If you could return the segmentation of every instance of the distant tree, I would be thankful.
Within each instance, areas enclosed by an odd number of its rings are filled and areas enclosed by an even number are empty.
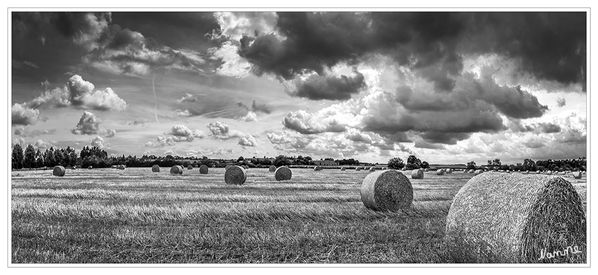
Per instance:
[[[523,165],[523,170],[535,171],[537,170],[537,166],[535,162],[531,159],[525,159]]]
[[[398,157],[394,158],[393,158],[388,161],[388,168],[391,169],[402,169],[405,165],[402,160]]]
[[[427,161],[423,161],[421,167],[421,168],[425,168],[423,169],[428,168],[430,167],[428,162]]]
[[[26,168],[34,168],[36,163],[35,156],[35,151],[34,147],[30,144],[26,147],[24,154],[23,167]]]
[[[20,144],[14,144],[12,152],[12,169],[19,169],[23,168],[23,158],[24,158],[23,154],[23,150]]]
[[[469,162],[467,164],[467,169],[476,169],[476,163],[473,161]]]
[[[55,165],[65,165],[63,164],[64,160],[64,156],[63,153],[61,149],[56,148],[56,150],[54,152]]]
[[[44,166],[44,160],[43,155],[39,149],[37,149],[35,155],[36,163],[35,167],[39,168]]]
[[[407,160],[407,166],[406,164],[407,169],[419,169],[421,166],[421,160],[420,160],[414,155],[410,155]]]
[[[288,165],[292,164],[291,163],[291,162],[287,157],[283,155],[278,155],[272,164],[278,167]]]
[[[502,166],[501,161],[500,159],[495,159],[492,161],[492,165],[495,166]]]

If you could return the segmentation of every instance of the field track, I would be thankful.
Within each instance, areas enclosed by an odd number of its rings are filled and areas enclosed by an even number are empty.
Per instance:
[[[359,188],[368,171],[329,169],[315,172],[311,169],[293,169],[293,180],[281,182],[274,181],[274,174],[265,169],[249,169],[247,182],[242,187],[224,184],[224,168],[210,168],[209,174],[201,175],[199,169],[185,170],[182,176],[171,176],[168,168],[162,167],[161,172],[152,174],[151,168],[103,169],[88,169],[68,170],[65,177],[52,177],[52,170],[24,171],[13,171],[11,195],[12,205],[12,263],[397,263],[452,262],[443,245],[445,220],[452,198],[473,175],[459,172],[438,177],[433,171],[426,173],[424,179],[410,179],[414,189],[414,202],[411,210],[395,213],[379,213],[366,209],[360,201]],[[586,175],[579,181],[568,175],[564,177],[574,185],[585,204],[586,200]]]

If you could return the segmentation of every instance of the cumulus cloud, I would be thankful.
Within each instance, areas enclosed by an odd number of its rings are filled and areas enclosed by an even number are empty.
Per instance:
[[[213,136],[220,138],[228,138],[229,132],[229,127],[227,124],[217,121],[216,122],[212,122],[207,125],[207,127],[210,131]]]
[[[298,132],[304,134],[315,134],[325,132],[341,132],[345,131],[346,127],[333,119],[324,120],[323,116],[317,115],[313,115],[305,111],[301,110],[300,111],[290,112],[283,118],[283,125],[287,128]]]
[[[175,125],[170,129],[171,130],[167,133],[176,137],[179,137],[187,139],[188,141],[192,141],[195,138],[203,138],[204,134],[199,130],[198,129],[194,130],[189,129],[187,126],[183,125]]]
[[[101,111],[114,110],[121,111],[125,110],[127,105],[125,101],[116,94],[112,89],[108,87],[104,89],[96,89],[94,84],[85,80],[80,75],[72,75],[64,86],[45,91],[39,96],[27,103],[30,108],[39,108],[43,106],[58,107],[74,106],[84,109],[100,110]]]
[[[203,116],[209,118],[215,118],[219,117],[226,118],[233,118],[237,119],[246,115],[249,111],[249,107],[229,96],[224,95],[214,96],[210,96],[203,94],[193,94],[187,93],[178,100],[179,106],[180,108],[177,113],[180,116],[190,117],[191,116]]]
[[[256,139],[251,135],[244,135],[239,138],[238,144],[244,146],[250,147],[254,147],[257,143]]]
[[[97,136],[91,140],[91,145],[96,147],[103,148],[104,148],[104,139],[102,137],[98,136]]]
[[[99,133],[100,129],[100,121],[92,112],[84,111],[80,119],[75,128],[71,130],[72,133],[78,135],[94,135]]]
[[[257,116],[255,112],[251,111],[249,111],[246,115],[240,118],[240,120],[247,122],[257,121]]]
[[[104,132],[104,136],[108,138],[114,137],[116,134],[116,130],[112,129],[106,129]]]
[[[27,125],[34,124],[39,118],[40,112],[36,109],[28,107],[27,104],[14,103],[11,109],[12,125]]]
[[[204,138],[203,132],[197,129],[193,130],[184,125],[173,125],[164,135],[157,136],[155,140],[146,142],[145,147],[160,147],[169,146],[173,145],[178,142],[190,142],[195,140],[195,138]]]

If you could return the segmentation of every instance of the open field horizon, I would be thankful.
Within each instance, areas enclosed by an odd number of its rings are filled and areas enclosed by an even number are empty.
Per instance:
[[[411,209],[395,212],[376,212],[365,208],[360,198],[359,188],[368,171],[328,169],[316,172],[310,169],[294,169],[291,181],[277,182],[267,169],[247,169],[247,182],[243,186],[226,185],[223,178],[224,168],[210,168],[209,174],[200,174],[198,169],[185,170],[181,176],[170,175],[167,168],[153,174],[150,168],[127,168],[126,170],[106,169],[87,169],[67,170],[65,177],[53,177],[50,170],[12,171],[11,207],[12,223],[12,263],[19,263],[448,263],[458,261],[449,256],[443,243],[446,216],[453,197],[474,174],[460,172],[439,176],[431,172],[425,174],[424,179],[410,179],[414,192],[414,200]],[[586,207],[586,177],[575,179],[568,175],[563,177],[572,183]]]

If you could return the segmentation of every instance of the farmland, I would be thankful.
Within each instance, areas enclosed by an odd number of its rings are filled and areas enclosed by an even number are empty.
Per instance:
[[[242,186],[224,185],[224,168],[210,168],[209,174],[201,175],[198,169],[185,170],[181,176],[170,175],[166,167],[158,173],[152,173],[150,168],[127,168],[126,170],[104,169],[89,169],[67,170],[65,177],[52,177],[52,170],[13,171],[11,193],[12,263],[425,263],[454,262],[443,245],[445,221],[452,198],[473,175],[460,172],[439,176],[432,172],[426,173],[424,179],[411,179],[414,191],[414,201],[411,209],[393,213],[374,212],[365,208],[360,200],[359,187],[367,171],[328,169],[316,172],[310,169],[293,169],[292,181],[277,182],[267,169],[248,169],[246,183]],[[564,175],[575,187],[585,204],[586,200],[586,175],[580,181]]]

